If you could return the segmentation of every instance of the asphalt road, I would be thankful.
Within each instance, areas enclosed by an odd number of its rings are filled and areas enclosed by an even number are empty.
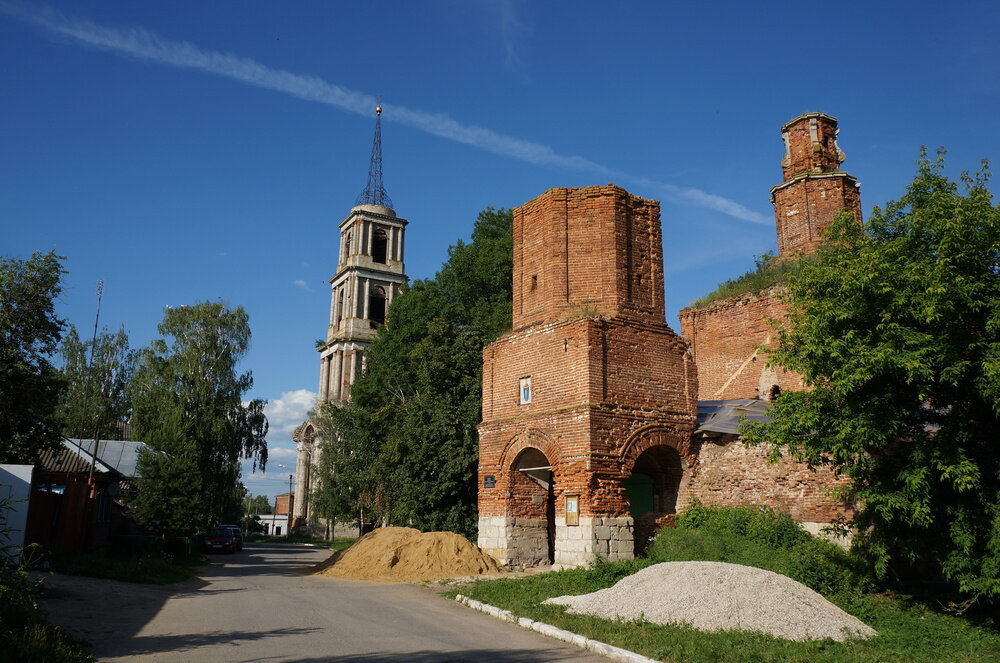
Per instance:
[[[306,662],[520,663],[560,661],[607,662],[603,658],[478,613],[415,585],[354,582],[305,574],[306,568],[326,558],[330,551],[303,546],[247,543],[244,551],[233,555],[214,555],[198,578],[171,586],[140,585],[54,574],[44,579],[47,595],[44,604],[54,622],[91,641],[100,661],[215,662],[259,661]]]

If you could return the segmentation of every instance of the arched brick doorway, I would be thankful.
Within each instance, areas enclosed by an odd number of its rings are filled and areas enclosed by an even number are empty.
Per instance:
[[[676,513],[678,497],[683,473],[683,466],[680,454],[671,445],[659,444],[648,448],[637,457],[630,474],[623,482],[626,496],[634,523],[635,555],[640,555],[644,553],[650,539],[666,516]]]
[[[542,451],[534,447],[527,447],[517,455],[511,467],[510,477],[511,513],[515,517],[510,546],[510,558],[520,564],[531,565],[553,564],[555,549],[555,513],[554,476],[551,463]]]

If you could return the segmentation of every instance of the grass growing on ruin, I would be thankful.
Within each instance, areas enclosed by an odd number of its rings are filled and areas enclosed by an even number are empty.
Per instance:
[[[720,300],[746,294],[758,294],[781,284],[789,273],[797,268],[797,262],[786,260],[779,261],[773,252],[755,257],[755,268],[734,279],[724,281],[713,291],[708,294],[693,301],[689,306],[696,309],[706,307]]]
[[[705,663],[721,661],[756,660],[773,662],[856,663],[872,661],[929,663],[941,661],[982,662],[1000,660],[1000,632],[979,626],[970,620],[939,612],[927,605],[904,596],[875,593],[874,584],[854,557],[831,544],[811,538],[788,516],[752,507],[725,509],[692,504],[678,519],[678,528],[663,531],[650,548],[648,558],[616,563],[601,562],[588,569],[577,569],[522,578],[481,581],[457,591],[485,603],[657,659],[679,663]],[[749,632],[707,633],[680,626],[664,626],[641,621],[617,622],[588,616],[567,614],[563,606],[541,605],[546,598],[571,594],[585,594],[614,585],[617,581],[655,562],[696,560],[738,563],[783,573],[815,589],[849,613],[875,628],[880,634],[868,640],[795,642]]]

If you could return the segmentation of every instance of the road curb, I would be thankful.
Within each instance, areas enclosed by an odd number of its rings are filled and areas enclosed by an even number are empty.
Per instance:
[[[504,610],[475,600],[458,593],[454,599],[459,603],[499,619],[576,646],[611,659],[628,663],[660,663],[660,662],[642,655],[576,634],[547,624],[516,616],[508,610]]]

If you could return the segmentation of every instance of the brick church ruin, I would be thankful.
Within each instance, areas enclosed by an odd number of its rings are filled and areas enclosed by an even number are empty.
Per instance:
[[[682,337],[666,325],[659,202],[635,197],[617,186],[610,185],[548,191],[514,210],[513,331],[485,348],[479,468],[479,545],[505,564],[584,564],[599,557],[611,560],[630,558],[645,544],[657,526],[692,499],[723,505],[754,503],[785,509],[814,532],[846,511],[829,493],[839,480],[789,459],[769,465],[765,450],[744,447],[737,434],[738,416],[762,417],[766,401],[784,390],[802,389],[801,377],[765,366],[772,332],[767,320],[786,314],[777,292],[740,295],[680,312]],[[861,220],[859,188],[855,178],[839,170],[844,157],[837,144],[837,119],[821,113],[807,113],[782,126],[784,181],[770,191],[776,214],[779,260],[814,252],[835,215],[846,208]]]

